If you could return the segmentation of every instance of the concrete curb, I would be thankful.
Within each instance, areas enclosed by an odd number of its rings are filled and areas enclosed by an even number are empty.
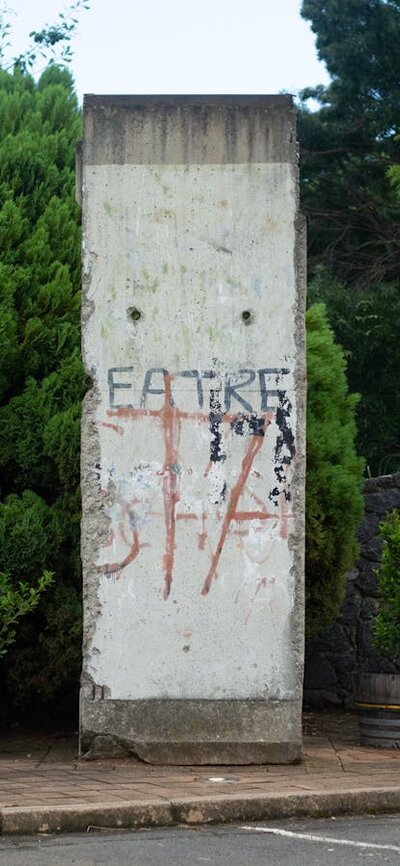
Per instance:
[[[380,789],[358,789],[307,792],[299,794],[239,795],[218,795],[211,797],[186,797],[170,800],[137,801],[122,804],[108,803],[39,807],[5,807],[0,810],[1,830],[2,835],[21,835],[46,833],[81,832],[90,829],[132,829],[157,826],[161,827],[183,824],[187,825],[273,819],[289,817],[319,817],[335,815],[400,811],[400,787],[389,787]]]

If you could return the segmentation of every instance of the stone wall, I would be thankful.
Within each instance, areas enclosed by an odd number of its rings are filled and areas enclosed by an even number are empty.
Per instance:
[[[400,473],[390,476],[385,476],[366,480],[364,489],[365,501],[365,514],[359,530],[360,556],[355,569],[348,574],[346,595],[340,615],[328,630],[316,640],[309,642],[306,649],[304,699],[306,705],[315,708],[335,705],[352,706],[352,673],[356,671],[375,672],[397,672],[400,666],[382,657],[374,648],[372,642],[373,617],[377,609],[377,586],[375,571],[378,566],[380,554],[379,525],[387,512],[396,507],[400,510]]]

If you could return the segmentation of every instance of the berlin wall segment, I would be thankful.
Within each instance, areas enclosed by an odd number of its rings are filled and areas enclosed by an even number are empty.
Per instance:
[[[85,98],[85,129],[80,170],[84,230],[83,355],[93,386],[85,398],[82,445],[84,612],[84,652],[81,697],[81,750],[95,753],[125,750],[150,761],[178,763],[286,762],[300,757],[303,642],[305,348],[304,344],[304,235],[299,214],[294,112],[291,97],[93,97]]]

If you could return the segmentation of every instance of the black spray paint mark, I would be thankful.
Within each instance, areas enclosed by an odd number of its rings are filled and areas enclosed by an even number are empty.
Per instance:
[[[210,390],[210,397],[209,428],[211,433],[210,450],[210,461],[215,463],[216,462],[224,461],[226,459],[226,455],[222,450],[222,426],[223,414],[220,399],[219,390]]]
[[[275,408],[275,404],[269,404],[269,397],[277,397],[281,392],[276,389],[271,389],[267,387],[266,379],[274,375],[276,384],[278,387],[282,375],[288,375],[291,371],[287,368],[262,368],[258,370],[261,401],[261,412],[265,412]]]
[[[147,370],[145,375],[141,399],[141,406],[142,408],[146,406],[146,400],[148,394],[156,394],[158,395],[165,394],[165,387],[160,388],[152,387],[152,382],[153,376],[158,374],[163,376],[163,380],[165,384],[165,379],[169,372],[164,368],[151,368]]]
[[[274,471],[277,483],[275,487],[270,491],[269,496],[270,501],[276,506],[278,505],[279,496],[283,494],[287,503],[291,500],[291,495],[287,479],[286,470],[290,465],[296,453],[294,436],[291,428],[290,419],[292,409],[292,405],[285,391],[280,390],[277,392],[278,400],[278,404],[276,408],[276,422],[279,431],[276,438],[274,454]]]
[[[223,504],[222,503],[225,501],[227,492],[227,484],[225,481],[219,495],[217,499],[215,501],[214,499],[214,504],[218,506]]]
[[[184,370],[179,373],[179,375],[185,378],[196,378],[197,390],[198,404],[201,409],[203,407],[204,399],[201,377],[198,370]]]
[[[221,378],[218,374],[219,387],[224,390],[223,400],[225,412],[234,411],[236,403],[246,414],[256,412],[254,401],[260,401],[260,412],[265,413],[276,408],[276,399],[280,392],[278,388],[283,376],[289,375],[289,368],[261,368],[256,371],[249,368],[242,368],[235,372],[227,372],[224,377],[224,384],[221,383]],[[202,410],[204,403],[204,380],[217,379],[217,371],[211,370],[186,369],[170,375],[168,369],[157,367],[146,370],[141,391],[140,408],[146,408],[148,395],[165,395],[166,378],[178,385],[176,380],[180,377],[193,380],[193,386],[196,390],[198,407]],[[135,408],[132,400],[133,394],[137,392],[139,383],[132,381],[133,366],[112,367],[108,371],[109,405],[111,409],[120,409]],[[129,402],[118,402],[118,397],[128,398],[127,394],[122,395],[120,391],[130,391]],[[171,405],[173,405],[173,399],[171,394]],[[268,384],[275,385],[272,389]],[[216,358],[212,361],[217,364]]]
[[[131,390],[132,386],[130,383],[124,382],[116,382],[114,379],[114,373],[125,373],[132,372],[134,368],[131,366],[127,367],[120,367],[110,368],[108,371],[109,404],[111,408],[132,408],[132,403],[120,404],[115,404],[115,391],[120,390]]]
[[[239,414],[236,418],[232,420],[230,425],[232,430],[238,435],[242,436],[248,434],[246,435],[265,436],[265,419],[254,414],[250,415]]]
[[[197,392],[198,402],[199,408],[203,408],[204,402],[204,395],[203,390],[202,379],[208,379],[215,378],[215,372],[211,370],[200,373],[199,371],[194,369],[195,370],[187,370],[181,371],[176,375],[186,378],[195,378],[197,385]]]
[[[236,400],[248,413],[253,411],[251,404],[238,393],[239,390],[247,386],[253,382],[255,378],[255,371],[251,369],[243,369],[239,371],[239,376],[245,376],[244,380],[237,382],[237,377],[230,374],[226,374],[225,379],[225,385],[224,400],[226,413],[230,411],[232,398]]]

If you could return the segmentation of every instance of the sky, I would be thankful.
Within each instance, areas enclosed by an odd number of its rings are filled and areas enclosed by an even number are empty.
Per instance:
[[[296,93],[304,87],[329,81],[324,65],[318,62],[314,37],[307,22],[300,17],[301,0],[88,0],[91,9],[79,12],[79,27],[73,41],[74,55],[72,70],[80,100],[83,93],[180,94],[268,94],[284,92]],[[9,20],[12,26],[12,57],[27,48],[29,32],[57,22],[58,14],[71,5],[61,0],[9,0],[6,5],[14,11]]]

